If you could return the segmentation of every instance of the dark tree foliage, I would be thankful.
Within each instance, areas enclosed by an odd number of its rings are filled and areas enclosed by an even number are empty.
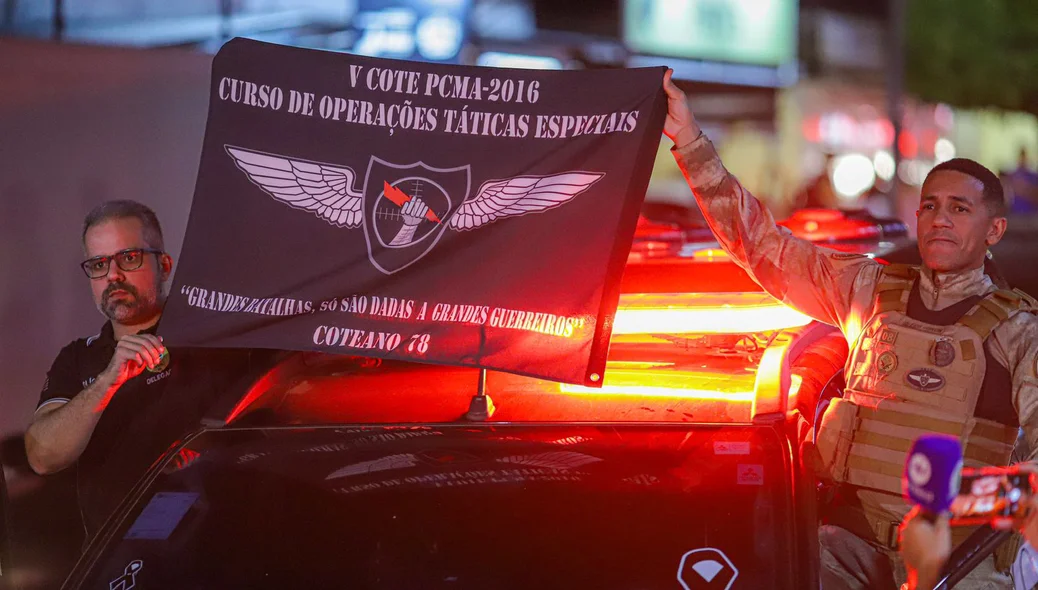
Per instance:
[[[1033,0],[908,0],[906,18],[906,51],[905,78],[906,90],[929,102],[943,102],[962,107],[993,107],[1038,113],[1038,3]]]

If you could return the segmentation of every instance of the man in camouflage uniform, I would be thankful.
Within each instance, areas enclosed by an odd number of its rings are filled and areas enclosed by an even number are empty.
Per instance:
[[[845,366],[846,388],[843,397],[833,401],[820,422],[817,440],[822,476],[833,481],[838,496],[822,509],[826,524],[820,528],[822,588],[892,588],[906,580],[896,549],[897,527],[909,509],[901,498],[900,478],[907,449],[916,436],[930,431],[956,435],[964,442],[966,466],[1006,465],[1021,426],[1030,449],[1038,446],[1038,324],[1034,300],[1019,291],[999,290],[984,272],[986,252],[1006,232],[1006,206],[998,177],[974,161],[957,158],[934,168],[924,182],[918,216],[918,243],[924,266],[883,265],[868,257],[821,249],[777,226],[767,209],[729,174],[693,117],[684,94],[673,84],[669,71],[665,79],[669,110],[664,130],[674,143],[673,152],[715,236],[725,251],[774,297],[817,320],[840,328],[851,350]],[[1010,581],[989,558],[957,588],[1009,588]]]

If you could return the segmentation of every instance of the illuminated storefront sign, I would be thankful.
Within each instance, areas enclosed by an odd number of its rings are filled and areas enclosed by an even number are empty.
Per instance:
[[[629,48],[635,52],[684,58],[770,66],[778,66],[792,62],[796,55],[796,26],[798,9],[796,0],[625,0],[623,20],[624,39]]]

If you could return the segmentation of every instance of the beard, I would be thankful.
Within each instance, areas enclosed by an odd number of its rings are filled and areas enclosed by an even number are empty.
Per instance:
[[[156,285],[156,288],[142,295],[139,289],[129,283],[113,282],[107,286],[101,297],[101,302],[98,308],[101,313],[110,320],[123,324],[131,324],[148,319],[158,311],[159,293],[162,285]],[[112,292],[122,290],[126,294],[117,299],[112,299]]]

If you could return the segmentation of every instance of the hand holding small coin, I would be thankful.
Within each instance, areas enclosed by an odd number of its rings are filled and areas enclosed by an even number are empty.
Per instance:
[[[112,358],[105,372],[111,380],[113,385],[120,385],[142,373],[146,369],[154,372],[163,370],[169,363],[169,354],[159,337],[149,334],[127,335],[119,340]]]

